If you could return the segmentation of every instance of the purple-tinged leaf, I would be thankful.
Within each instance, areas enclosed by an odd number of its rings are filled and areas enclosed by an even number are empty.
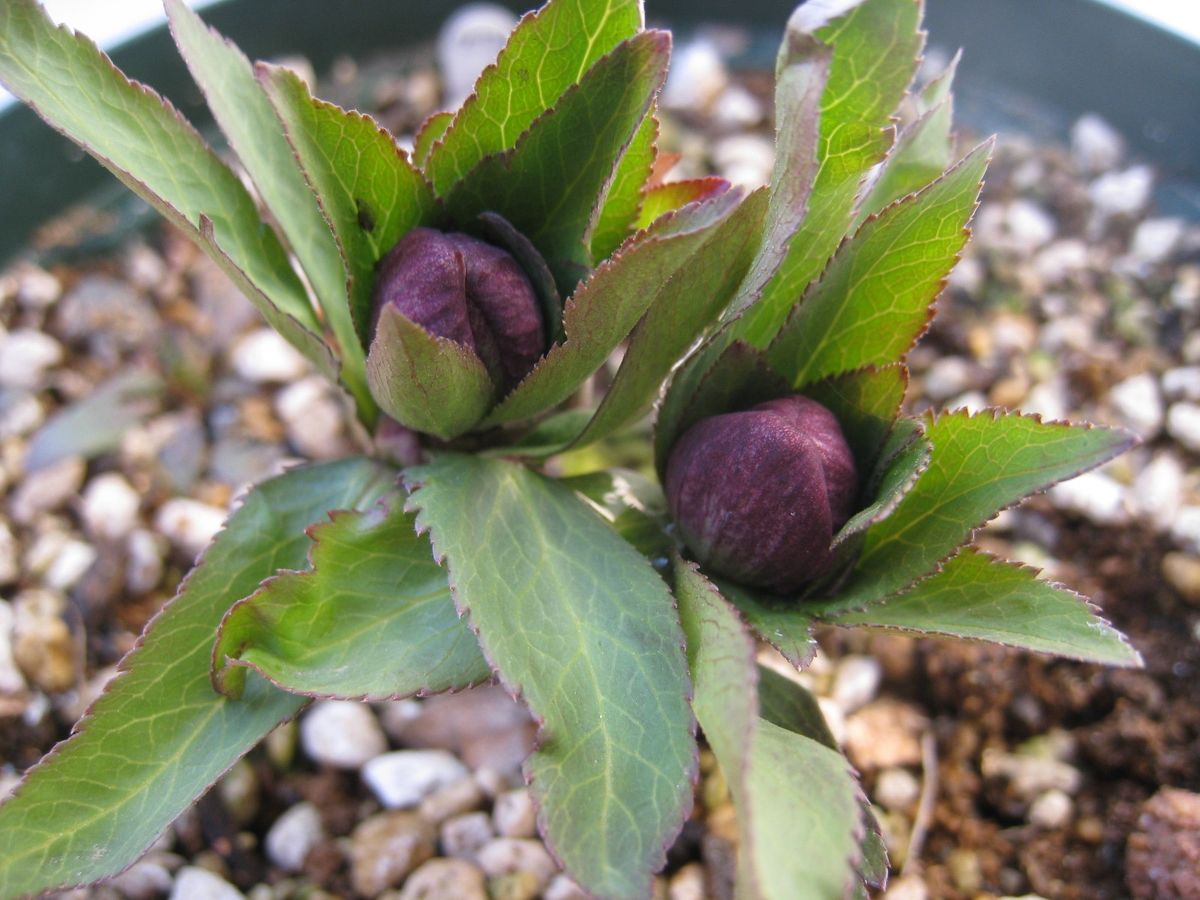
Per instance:
[[[643,205],[643,190],[652,173],[656,156],[656,143],[659,133],[659,124],[653,106],[618,163],[614,176],[602,202],[596,205],[588,230],[590,254],[593,263],[606,259],[639,227],[639,212]]]
[[[645,190],[639,213],[633,225],[638,229],[649,228],[659,217],[693,203],[714,197],[730,189],[731,184],[723,178],[710,176],[706,177],[668,182],[650,187]]]

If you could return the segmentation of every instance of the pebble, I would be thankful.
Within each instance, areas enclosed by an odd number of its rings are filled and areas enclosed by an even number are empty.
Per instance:
[[[146,593],[154,589],[161,581],[164,570],[165,541],[161,536],[147,529],[140,528],[131,532],[126,541],[126,587],[130,593],[137,595]]]
[[[717,128],[724,131],[744,130],[756,126],[764,120],[765,112],[763,105],[755,95],[739,85],[730,85],[719,94],[712,106],[712,114],[714,123]]]
[[[78,663],[75,642],[63,616],[66,611],[66,603],[61,595],[44,589],[27,589],[16,596],[13,602],[12,652],[15,662],[26,678],[47,693],[61,693],[74,687],[78,680]]]
[[[116,890],[121,897],[131,900],[154,900],[171,892],[173,879],[170,870],[162,863],[151,860],[143,859],[119,875],[105,882],[105,885]]]
[[[400,701],[384,705],[381,717],[385,728],[396,743],[407,747],[450,751],[473,769],[487,768],[496,772],[518,774],[521,764],[532,750],[534,726],[527,708],[513,699],[499,686],[489,685],[457,693],[439,695],[423,701]]]
[[[1186,505],[1179,509],[1171,526],[1171,536],[1181,547],[1194,553],[1200,554],[1200,506]]]
[[[927,885],[918,875],[906,874],[891,882],[884,896],[884,900],[928,900],[930,895]]]
[[[995,203],[983,206],[976,217],[975,234],[981,246],[1022,255],[1031,254],[1054,239],[1057,233],[1057,225],[1052,215],[1039,205],[1030,200],[1019,198],[1005,203]]]
[[[14,655],[13,641],[15,620],[15,613],[12,606],[8,601],[0,599],[0,696],[18,694],[24,692],[26,688],[25,678],[18,667]]]
[[[487,876],[494,877],[524,872],[534,875],[538,881],[538,891],[544,890],[559,869],[545,847],[539,841],[508,838],[495,838],[480,848],[477,855],[478,862]]]
[[[1078,168],[1086,173],[1097,174],[1110,170],[1119,163],[1124,153],[1124,140],[1120,133],[1101,117],[1095,114],[1090,113],[1082,116],[1072,125],[1070,136],[1070,147],[1073,160]]]
[[[0,393],[0,439],[24,437],[33,433],[44,421],[45,415],[41,402],[32,393],[7,391]]]
[[[947,277],[947,284],[954,289],[961,291],[970,296],[976,296],[983,288],[987,279],[986,271],[984,265],[977,257],[968,255],[959,260],[958,264],[953,267]]]
[[[487,878],[487,890],[491,900],[536,900],[541,894],[537,876],[527,872],[518,872]]]
[[[70,498],[77,494],[83,482],[86,468],[84,460],[77,456],[70,456],[46,467],[26,474],[11,497],[9,507],[12,519],[21,524],[29,524],[38,514],[55,510]]]
[[[1126,499],[1126,488],[1118,482],[1102,472],[1090,471],[1055,485],[1048,491],[1051,502],[1059,509],[1079,515],[1095,524],[1110,525],[1118,524],[1127,520]]]
[[[526,789],[518,789],[500,794],[495,799],[493,810],[493,819],[497,833],[502,837],[517,838],[533,838],[536,833],[536,809],[530,792]]]
[[[1153,374],[1147,372],[1132,376],[1116,384],[1110,391],[1109,398],[1122,422],[1144,439],[1151,440],[1162,430],[1164,415],[1164,405],[1158,381]]]
[[[286,810],[272,825],[265,838],[265,847],[268,858],[272,864],[287,872],[299,872],[308,853],[324,839],[325,834],[320,815],[316,807],[310,802],[301,802]]]
[[[844,712],[850,713],[862,707],[875,698],[882,679],[882,666],[874,657],[862,655],[848,655],[841,658],[837,664],[832,685],[832,698]]]
[[[467,860],[438,858],[428,860],[407,877],[397,900],[489,900],[484,875],[479,868]]]
[[[475,778],[467,777],[440,788],[424,798],[420,803],[419,811],[424,818],[435,824],[439,824],[448,818],[478,809],[484,801],[484,790]]]
[[[358,893],[371,897],[400,884],[406,875],[434,855],[434,832],[432,826],[415,813],[392,811],[371,816],[356,827],[350,838],[349,849],[352,883]]]
[[[909,812],[914,808],[920,794],[920,783],[912,773],[903,768],[887,768],[880,772],[875,783],[874,796],[875,800],[887,809],[897,812]]]
[[[1079,770],[1066,762],[1046,756],[1021,753],[1012,753],[992,748],[984,749],[981,761],[981,771],[985,778],[997,778],[1007,781],[1016,796],[1026,801],[1031,801],[1039,795],[1050,790],[1059,790],[1070,796],[1078,791],[1083,778]]]
[[[1169,529],[1181,505],[1184,491],[1185,471],[1183,465],[1173,453],[1165,452],[1159,454],[1137,474],[1129,498],[1133,511],[1151,522],[1158,531],[1165,531]]]
[[[18,560],[18,545],[11,529],[6,521],[0,518],[0,586],[10,584],[17,580],[20,572]]]
[[[972,365],[963,357],[950,356],[938,359],[929,368],[924,378],[923,389],[925,396],[934,401],[942,401],[964,392],[971,386],[974,379]]]
[[[259,780],[254,767],[246,759],[242,759],[231,768],[218,782],[217,789],[223,804],[233,820],[240,825],[246,825],[254,819],[260,809]],[[288,815],[286,811],[280,820]]]
[[[1060,377],[1055,377],[1050,380],[1038,383],[1029,392],[1025,400],[1021,405],[1021,410],[1027,414],[1036,415],[1047,421],[1058,421],[1067,418],[1067,409],[1066,388]]]
[[[366,704],[354,701],[327,700],[315,703],[301,720],[300,727],[301,746],[308,757],[319,764],[348,769],[358,769],[387,751],[387,740],[374,714]]]
[[[185,866],[176,876],[168,900],[243,900],[244,896],[239,890],[216,874],[206,869],[195,866]]]
[[[1101,175],[1087,188],[1097,216],[1101,223],[1114,216],[1132,217],[1140,213],[1149,202],[1154,180],[1153,170],[1149,166],[1139,165],[1120,171],[1116,171]]]
[[[386,808],[397,809],[415,806],[436,790],[470,775],[466,767],[451,754],[444,751],[405,750],[378,755],[363,767],[362,777],[378,799]]]
[[[588,900],[589,895],[567,874],[559,873],[550,883],[543,893],[543,900]]]
[[[661,98],[664,107],[692,114],[709,109],[729,86],[729,76],[719,50],[711,41],[701,39],[686,43],[673,52],[671,64]]]
[[[310,459],[331,459],[345,455],[348,446],[343,433],[344,411],[331,386],[322,376],[313,376],[290,385],[279,392],[275,399],[275,410],[284,423],[289,441],[296,451]]]
[[[1186,366],[1169,369],[1162,374],[1162,389],[1169,399],[1183,399],[1200,403],[1200,366]]]
[[[127,536],[136,525],[141,498],[138,493],[120,473],[111,472],[98,475],[89,482],[83,493],[80,512],[86,532],[95,539],[116,540]]]
[[[1200,405],[1184,401],[1180,401],[1171,405],[1167,413],[1167,432],[1184,447],[1195,452],[1200,452]]]
[[[847,717],[845,750],[859,770],[872,770],[916,765],[921,762],[920,737],[930,723],[918,708],[905,702],[884,698],[871,703]]]
[[[448,856],[474,858],[478,850],[495,837],[491,817],[485,812],[476,812],[451,818],[442,823],[439,833],[439,838],[442,852]]]
[[[244,380],[253,384],[270,383],[288,383],[304,377],[310,370],[307,360],[285,339],[271,328],[262,328],[249,332],[236,342],[231,351],[231,364],[236,373]]]
[[[670,879],[668,890],[668,900],[706,900],[709,896],[705,867],[700,863],[688,863],[680,868]]]
[[[457,107],[471,94],[476,80],[485,67],[494,62],[517,22],[517,18],[510,10],[493,3],[471,3],[458,9],[443,24],[437,39],[436,55],[443,86],[443,102],[449,107]]]
[[[155,310],[140,293],[125,281],[105,276],[88,275],[79,280],[60,301],[55,317],[58,330],[68,341],[86,341],[94,355],[114,359],[120,349],[147,345],[151,336],[159,329],[161,320]]]
[[[831,734],[839,746],[845,743],[847,733],[846,728],[846,714],[841,707],[832,697],[820,696],[816,698],[819,709]]]
[[[1039,251],[1033,261],[1033,269],[1046,284],[1056,286],[1085,271],[1088,267],[1089,257],[1087,244],[1076,238],[1067,238],[1055,241]]]
[[[73,538],[65,538],[42,574],[42,583],[50,589],[62,592],[66,592],[77,585],[97,559],[98,553],[93,546],[81,540]]]
[[[16,292],[16,300],[24,309],[37,311],[44,310],[56,303],[62,294],[62,285],[58,278],[46,270],[34,265],[20,265],[18,272],[18,282]]]
[[[1142,221],[1136,228],[1131,243],[1130,254],[1136,261],[1149,265],[1156,265],[1166,262],[1176,251],[1183,239],[1185,231],[1185,226],[1182,220],[1174,218],[1159,218]]]
[[[1193,555],[1172,551],[1164,555],[1161,566],[1162,576],[1185,600],[1193,604],[1200,604],[1200,558]]]
[[[190,556],[196,557],[206,548],[223,526],[227,514],[225,510],[191,498],[171,498],[160,506],[155,517],[155,527],[173,546]]]
[[[1144,803],[1134,831],[1128,839],[1126,851],[1126,882],[1134,897],[1140,900],[1167,898],[1182,900],[1200,897],[1200,793],[1172,787],[1162,787]]]
[[[1073,802],[1070,796],[1061,790],[1051,789],[1037,796],[1030,806],[1027,816],[1028,821],[1033,825],[1048,830],[1056,830],[1067,826],[1071,821],[1073,814]]]
[[[64,352],[61,344],[51,336],[33,329],[18,329],[5,335],[0,331],[0,386],[23,389],[35,389],[41,387],[46,371],[62,361]]]
[[[721,138],[714,143],[711,152],[713,162],[719,174],[735,185],[755,189],[768,183],[772,174],[775,160],[774,144],[766,137],[756,134],[738,134]]]

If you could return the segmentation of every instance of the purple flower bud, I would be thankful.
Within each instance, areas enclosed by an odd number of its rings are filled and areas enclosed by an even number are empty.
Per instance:
[[[517,384],[533,367],[546,348],[545,330],[538,298],[525,273],[508,252],[465,234],[418,227],[407,233],[379,263],[372,308],[375,322],[385,304],[393,304],[398,311],[430,333],[468,347],[481,359],[496,385],[504,392]]]
[[[804,396],[794,395],[760,404],[746,411],[715,416],[699,421],[684,433],[673,448],[667,464],[665,490],[671,512],[682,538],[699,562],[714,573],[747,585],[789,594],[829,571],[831,538],[853,513],[858,487],[854,459],[835,417],[824,406]]]

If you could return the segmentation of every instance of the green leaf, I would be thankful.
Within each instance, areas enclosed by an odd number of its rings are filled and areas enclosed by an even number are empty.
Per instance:
[[[1125,431],[1043,422],[1036,418],[990,410],[974,415],[961,412],[926,418],[926,436],[933,449],[929,466],[893,513],[868,531],[863,552],[846,587],[826,604],[814,604],[814,611],[830,614],[859,608],[907,587],[931,571],[970,538],[970,534],[1000,510],[1033,493],[1099,465],[1128,449],[1135,442]]]
[[[941,75],[931,81],[915,102],[918,108],[918,117],[901,131],[898,139],[881,168],[866,198],[860,205],[857,222],[880,212],[892,203],[920,189],[938,177],[952,163],[954,146],[952,131],[953,105],[950,93],[952,80],[961,54],[961,50]]]
[[[643,201],[643,189],[651,175],[656,157],[656,143],[659,132],[659,124],[652,106],[619,162],[603,202],[593,213],[589,243],[591,260],[596,261],[607,259],[634,230]]]
[[[308,543],[302,530],[330,509],[364,506],[388,488],[394,473],[362,458],[292,470],[253,489],[183,584],[178,595],[154,618],[114,679],[69,740],[28,773],[14,795],[0,806],[0,896],[10,897],[90,882],[116,874],[132,863],[187,806],[274,726],[298,712],[304,701],[255,679],[240,702],[230,701],[213,691],[209,676],[212,642],[222,616],[233,602],[253,592],[260,582],[278,569],[303,567]]]
[[[468,222],[487,210],[501,214],[528,238],[548,262],[563,296],[569,295],[591,266],[587,234],[595,205],[612,178],[618,160],[635,135],[665,77],[671,39],[666,32],[647,31],[619,45],[598,62],[517,140],[512,150],[485,158],[444,194],[447,213],[456,222]]]
[[[510,442],[479,451],[483,454],[505,458],[543,459],[561,452],[578,437],[594,414],[594,408],[572,408],[549,416]]]
[[[1141,657],[1122,635],[1095,614],[1085,598],[1065,588],[1039,579],[1034,569],[996,559],[968,546],[944,564],[940,571],[905,592],[859,610],[834,615],[828,620],[839,625],[863,625],[911,632],[982,640],[1107,665],[1142,666]]]
[[[650,892],[652,874],[665,863],[665,849],[682,824],[697,766],[682,636],[669,591],[653,569],[570,489],[510,462],[446,455],[431,464],[407,470],[406,477],[416,488],[409,505],[419,509],[418,526],[430,530],[435,551],[447,561],[456,598],[506,687],[522,696],[541,723],[541,745],[526,764],[546,841],[568,872],[588,890],[603,897],[646,897]]]
[[[835,748],[759,716],[753,644],[733,610],[692,566],[676,563],[676,594],[685,631],[694,691],[693,707],[704,733],[728,781],[738,815],[739,843],[738,895],[769,900],[819,900],[842,896],[860,879],[856,871],[862,827],[858,785],[845,758]]]
[[[494,64],[483,71],[472,92],[432,150],[425,168],[440,196],[486,157],[513,148],[522,134],[571,86],[578,83],[598,60],[641,29],[643,21],[641,0],[552,0],[537,12],[522,18]]]
[[[677,210],[689,204],[711,198],[730,189],[730,183],[723,178],[711,176],[707,177],[675,181],[653,186],[645,190],[634,226],[639,230],[650,227],[660,217]]]
[[[613,349],[629,334],[671,276],[694,261],[695,254],[706,245],[710,230],[737,210],[739,198],[729,193],[661,220],[650,231],[599,266],[567,302],[564,314],[565,342],[554,346],[529,374],[488,416],[484,425],[497,425],[529,418],[567,399],[607,358]]]
[[[88,151],[126,185],[204,247],[208,243],[201,234],[201,218],[207,218],[224,253],[215,259],[241,287],[248,282],[257,288],[250,296],[274,324],[283,319],[295,321],[296,328],[319,333],[317,320],[304,289],[274,232],[262,222],[252,198],[231,169],[219,160],[178,112],[147,87],[129,81],[88,39],[54,25],[34,0],[8,0],[0,5],[0,81],[56,129]],[[299,348],[311,354],[311,345]]]
[[[412,163],[424,171],[433,146],[444,136],[454,119],[454,112],[446,110],[433,113],[423,122],[415,137],[412,153]]]
[[[652,403],[673,366],[725,308],[749,266],[756,246],[766,205],[766,192],[760,191],[745,199],[734,213],[708,231],[708,237],[694,253],[692,259],[659,285],[645,314],[630,335],[622,362],[592,421],[576,442],[576,446],[602,439],[637,418]]]
[[[234,605],[223,621],[214,653],[216,679],[223,693],[239,697],[250,668],[291,693],[380,700],[461,688],[487,680],[492,673],[465,621],[456,615],[445,570],[434,562],[428,537],[416,535],[414,515],[403,511],[404,494],[398,490],[367,511],[343,511],[311,529],[310,571],[287,573],[266,581],[257,592]]]
[[[820,104],[818,169],[803,221],[788,245],[786,258],[762,291],[762,299],[747,311],[737,335],[756,346],[765,346],[781,327],[794,303],[823,269],[849,227],[861,180],[884,156],[892,141],[892,116],[914,74],[924,35],[918,30],[921,6],[911,0],[861,0],[847,13],[845,4],[802,4],[790,19],[779,61],[785,65],[798,48],[807,48],[813,41],[833,47],[828,79]]]
[[[821,279],[795,309],[767,352],[772,365],[799,387],[825,376],[865,366],[886,364],[899,361],[928,326],[932,306],[968,237],[967,224],[975,208],[993,143],[987,141],[929,187],[899,202],[868,222],[839,249]]]
[[[658,484],[632,471],[620,469],[609,469],[561,479],[560,483],[572,489],[588,500],[619,535],[640,553],[656,565],[670,557],[674,545],[667,531],[666,501]]]
[[[312,97],[303,81],[292,71],[259,63],[257,70],[259,79],[283,126],[302,168],[327,217],[346,260],[349,277],[350,311],[363,347],[370,339],[371,303],[376,263],[412,228],[430,222],[433,216],[433,196],[428,184],[396,144],[392,136],[368,115],[348,111]]]
[[[209,27],[180,0],[165,0],[172,32],[191,73],[201,88],[216,119],[307,274],[339,344],[343,378],[356,398],[366,405],[367,416],[373,406],[365,389],[364,352],[355,335],[347,299],[347,274],[329,226],[262,89],[256,79],[250,62],[235,46]]]
[[[795,669],[802,670],[812,662],[817,648],[816,641],[812,634],[815,619],[807,612],[806,605],[794,598],[783,598],[763,593],[728,581],[718,580],[717,584],[723,596],[739,610],[747,623],[761,639],[776,649]]]
[[[165,388],[164,380],[148,369],[130,369],[112,377],[100,385],[91,393],[54,414],[31,438],[24,462],[24,471],[30,473],[73,455],[90,458],[118,449],[125,433],[158,411]]]
[[[473,351],[455,342],[429,333],[388,304],[383,309],[377,324],[377,332],[367,359],[367,377],[373,396],[387,414],[408,428],[445,439],[458,436],[477,424],[492,404],[495,390],[484,364]]]

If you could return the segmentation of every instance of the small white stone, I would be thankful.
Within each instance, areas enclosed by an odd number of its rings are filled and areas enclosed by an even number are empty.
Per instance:
[[[314,459],[337,458],[346,452],[346,443],[343,431],[343,411],[326,380],[318,375],[297,382],[280,391],[275,400],[275,409],[286,428],[289,440],[299,453]]]
[[[711,153],[713,162],[719,173],[733,184],[753,189],[769,183],[775,163],[775,151],[773,143],[764,136],[756,134],[737,134],[722,138],[713,145]]]
[[[179,871],[173,884],[169,900],[244,900],[244,895],[235,887],[209,870],[194,866],[186,866]]]
[[[1072,156],[1076,164],[1083,172],[1093,174],[1110,170],[1119,163],[1124,153],[1124,139],[1107,121],[1095,114],[1090,113],[1082,116],[1072,126],[1070,140]]]
[[[550,883],[543,893],[543,900],[588,900],[588,894],[573,880],[567,874],[558,874]]]
[[[877,778],[874,793],[875,800],[890,811],[907,812],[915,806],[920,794],[920,784],[915,776],[905,768],[889,768],[881,771]]]
[[[1041,279],[1049,285],[1058,285],[1069,278],[1086,270],[1089,260],[1087,244],[1077,238],[1067,238],[1052,243],[1039,252],[1033,261],[1034,269]]]
[[[95,561],[97,556],[97,550],[86,542],[72,538],[63,542],[58,551],[47,567],[42,579],[44,585],[54,590],[65,592],[75,586]]]
[[[0,440],[10,438],[25,437],[38,428],[44,420],[45,414],[41,403],[33,393],[23,393],[7,401],[0,418]]]
[[[474,858],[477,851],[495,836],[491,818],[486,812],[475,812],[454,817],[445,821],[440,827],[439,840],[443,853],[450,857]]]
[[[374,714],[368,706],[360,702],[328,700],[315,703],[301,720],[300,729],[301,744],[306,754],[317,763],[348,769],[358,769],[387,750],[386,738]]]
[[[107,886],[116,890],[121,897],[131,900],[153,900],[170,892],[172,887],[172,876],[169,870],[162,864],[153,860],[143,859],[121,874],[105,882]]]
[[[701,39],[687,43],[673,53],[667,80],[660,100],[666,108],[694,114],[707,110],[729,84],[729,76],[718,48],[709,41]]]
[[[1171,535],[1178,545],[1190,552],[1200,554],[1200,506],[1184,506],[1179,509],[1171,526]]]
[[[838,661],[834,676],[831,693],[833,699],[844,713],[850,713],[869,703],[875,697],[882,679],[882,669],[878,660],[870,656],[848,655]]]
[[[1182,503],[1185,473],[1182,463],[1172,453],[1161,453],[1137,474],[1130,497],[1131,509],[1138,515],[1150,521],[1161,532],[1169,529]]]
[[[17,581],[20,572],[18,558],[18,548],[16,540],[7,522],[0,518],[0,587]]]
[[[82,498],[81,515],[86,530],[94,539],[117,540],[127,535],[135,527],[141,499],[137,492],[122,475],[114,472],[99,475],[91,480],[84,491]]]
[[[985,778],[1001,778],[1008,781],[1017,796],[1030,801],[1048,790],[1058,790],[1068,794],[1076,793],[1082,783],[1082,775],[1077,768],[1060,760],[1039,755],[1029,755],[993,749],[984,749],[981,761],[981,770]]]
[[[0,696],[22,693],[26,688],[25,679],[16,663],[13,653],[13,644],[15,621],[15,614],[11,604],[0,598]]]
[[[816,700],[826,724],[834,738],[839,745],[843,744],[847,735],[846,715],[837,702],[830,697],[820,696]]]
[[[948,410],[963,409],[972,415],[988,407],[989,403],[987,397],[981,391],[971,390],[958,395],[952,398],[944,404],[944,408]]]
[[[1020,198],[1009,202],[984,206],[976,218],[975,232],[981,245],[1024,255],[1031,254],[1054,239],[1057,232],[1057,225],[1053,217],[1040,206],[1029,200]]]
[[[1093,323],[1080,316],[1064,316],[1055,318],[1046,324],[1038,338],[1041,348],[1052,353],[1058,353],[1064,350],[1088,351],[1095,342]]]
[[[1030,806],[1027,817],[1029,822],[1038,827],[1049,830],[1055,830],[1066,826],[1071,820],[1073,809],[1073,802],[1070,796],[1061,790],[1051,789],[1037,796]]]
[[[1049,497],[1057,508],[1078,514],[1097,524],[1118,524],[1127,520],[1124,486],[1109,476],[1101,472],[1091,471],[1055,485],[1050,489]]]
[[[952,356],[939,359],[931,365],[923,380],[924,393],[930,400],[941,401],[964,392],[969,388],[973,379],[972,365],[962,357]]]
[[[1146,166],[1135,166],[1128,169],[1103,175],[1096,179],[1089,187],[1089,194],[1094,205],[1096,214],[1102,221],[1114,216],[1134,216],[1141,212],[1149,202],[1154,180],[1153,170]]]
[[[164,568],[165,542],[162,537],[147,529],[136,529],[128,535],[127,542],[126,588],[133,594],[143,594],[155,588],[161,580]]]
[[[1110,401],[1122,421],[1141,437],[1148,440],[1156,436],[1161,430],[1163,424],[1164,406],[1158,382],[1152,373],[1142,373],[1126,379],[1112,387],[1110,394]]]
[[[1172,218],[1147,219],[1137,226],[1132,239],[1130,253],[1137,261],[1150,265],[1156,265],[1167,261],[1179,246],[1184,236],[1185,226],[1183,220]]]
[[[1178,402],[1171,405],[1167,414],[1167,432],[1178,442],[1189,450],[1200,452],[1200,405],[1187,402]]]
[[[398,809],[416,806],[423,799],[434,791],[469,775],[469,771],[453,754],[438,750],[417,751],[410,750],[387,753],[375,757],[363,767],[362,777],[377,798],[387,809]]]
[[[1183,399],[1195,402],[1200,402],[1200,366],[1188,366],[1169,369],[1163,373],[1162,380],[1163,390],[1170,399]]]
[[[198,556],[208,545],[222,527],[226,516],[226,510],[189,498],[171,498],[160,507],[155,518],[155,527],[174,546],[192,556]]]
[[[304,377],[309,371],[309,364],[297,350],[272,328],[262,328],[248,333],[236,342],[231,353],[231,362],[235,371],[243,380],[253,383],[288,383]]]
[[[978,294],[986,282],[986,272],[983,264],[976,256],[966,255],[952,268],[947,279],[948,285],[969,295],[974,296]]]
[[[25,475],[12,497],[9,508],[13,520],[21,524],[28,524],[40,513],[52,511],[77,494],[82,484],[86,468],[82,457],[72,456]]]
[[[456,107],[471,94],[476,80],[485,67],[493,62],[518,20],[509,9],[490,3],[472,3],[460,8],[446,20],[439,33],[436,53],[443,84],[443,101],[447,106]]]
[[[765,114],[762,104],[756,96],[741,86],[734,84],[725,88],[715,100],[712,111],[713,120],[717,127],[725,131],[748,129],[758,125],[763,119]]]
[[[530,792],[526,789],[516,789],[496,796],[493,811],[493,819],[498,834],[504,837],[519,838],[533,838],[536,833],[536,810]]]
[[[478,864],[488,876],[494,877],[521,872],[530,873],[537,877],[539,884],[539,892],[545,888],[559,869],[546,849],[539,841],[507,838],[496,838],[485,845],[478,851]]]
[[[1066,389],[1060,378],[1056,377],[1048,381],[1039,383],[1032,388],[1021,405],[1022,411],[1028,414],[1036,414],[1048,421],[1062,420],[1066,418],[1067,412]]]
[[[37,266],[29,265],[19,267],[16,300],[22,307],[32,310],[43,310],[53,305],[62,295],[62,284],[56,276]]]
[[[62,362],[63,350],[61,344],[49,335],[33,329],[20,329],[0,337],[0,385],[13,388],[35,389],[41,386],[46,370]]]
[[[301,802],[285,811],[272,825],[265,838],[265,847],[268,858],[274,865],[287,872],[297,872],[302,869],[305,858],[311,850],[324,839],[324,830],[319,812],[311,802]]]

